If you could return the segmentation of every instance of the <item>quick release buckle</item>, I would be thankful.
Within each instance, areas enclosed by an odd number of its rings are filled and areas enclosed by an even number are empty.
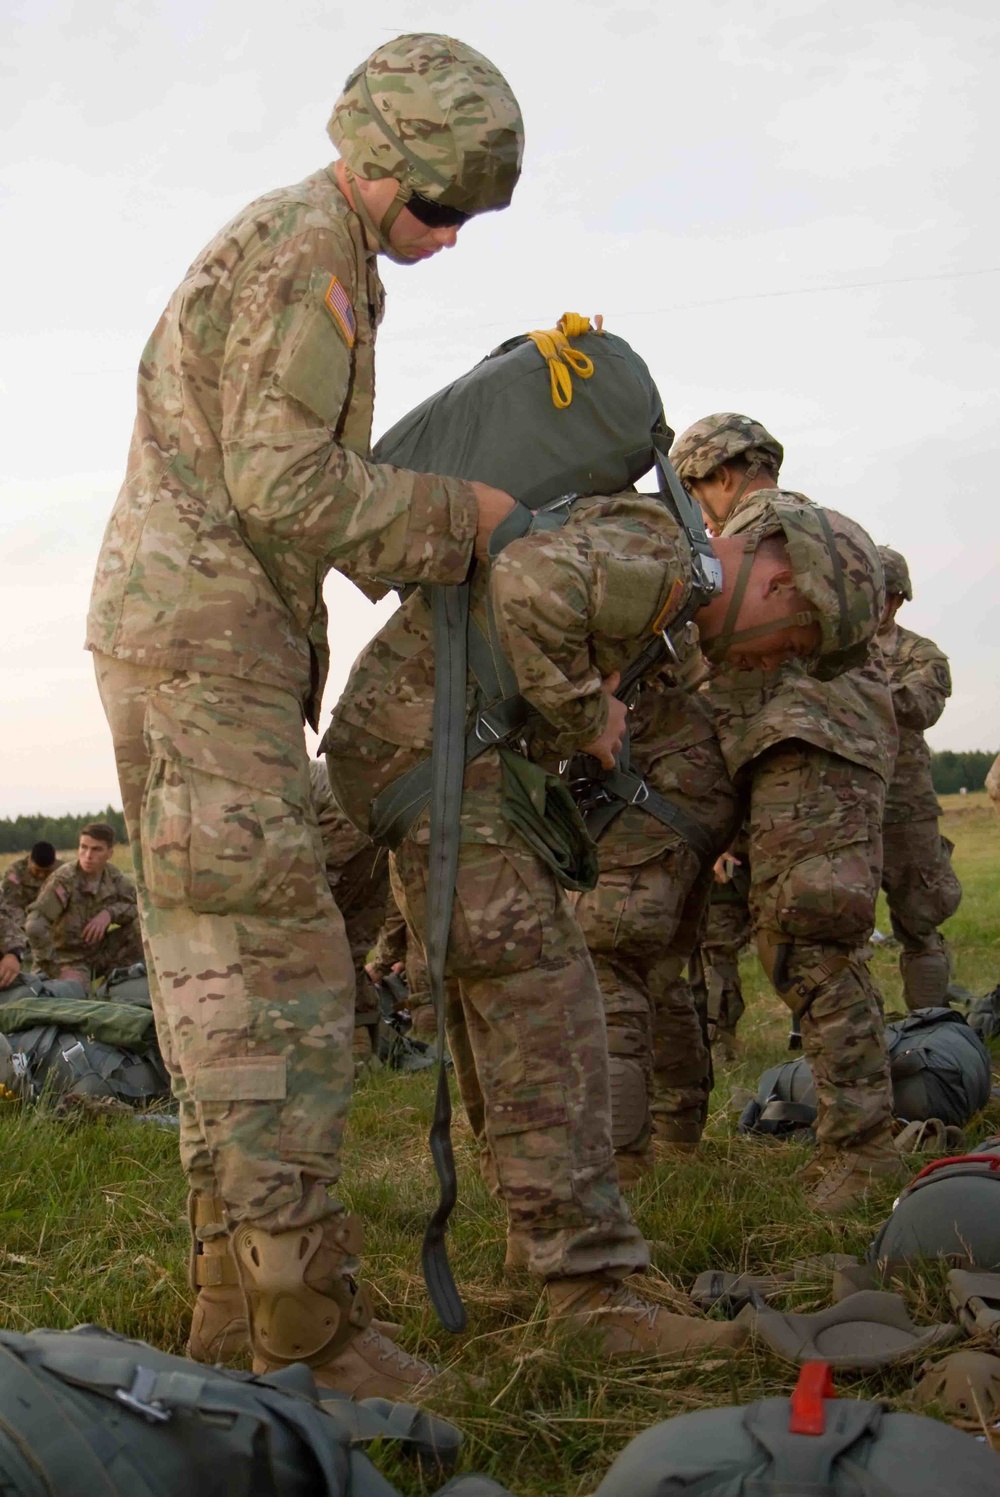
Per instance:
[[[151,1423],[155,1424],[168,1422],[172,1417],[172,1411],[166,1408],[152,1396],[159,1375],[151,1368],[140,1365],[136,1368],[131,1388],[127,1390],[120,1388],[115,1391],[116,1400]]]

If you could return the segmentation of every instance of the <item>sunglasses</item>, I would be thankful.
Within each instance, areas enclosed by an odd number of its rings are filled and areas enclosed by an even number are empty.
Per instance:
[[[438,202],[430,200],[414,192],[404,205],[408,210],[420,223],[429,228],[438,228],[459,227],[466,223],[471,215],[465,212]]]

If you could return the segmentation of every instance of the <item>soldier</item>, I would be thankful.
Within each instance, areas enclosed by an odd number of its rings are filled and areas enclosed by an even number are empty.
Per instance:
[[[782,666],[767,658],[756,677],[720,672],[707,689],[729,772],[749,792],[750,905],[762,966],[784,1001],[801,1017],[803,1047],[814,1073],[818,1101],[817,1152],[804,1174],[816,1208],[829,1214],[849,1209],[864,1195],[874,1176],[896,1179],[903,1168],[891,1141],[892,1098],[879,996],[869,975],[865,945],[872,933],[881,869],[881,818],[895,751],[895,728],[884,665],[875,649],[864,664],[829,681],[819,680],[797,661]],[[759,515],[784,492],[777,487],[784,448],[758,423],[735,413],[720,413],[697,422],[677,439],[671,454],[679,475],[717,533],[736,540],[759,524]]]
[[[0,991],[5,990],[12,985],[20,973],[27,944],[24,932],[18,917],[18,912],[8,904],[4,893],[0,889]]]
[[[35,970],[48,977],[73,979],[86,983],[94,976],[107,976],[114,968],[128,966],[143,959],[135,888],[131,880],[111,863],[115,833],[108,823],[95,822],[81,828],[76,861],[63,864],[47,879],[35,901],[29,908],[25,924]]]
[[[2,889],[9,905],[19,910],[22,923],[29,907],[35,900],[46,880],[63,862],[57,858],[55,848],[48,841],[37,841],[29,853],[13,862],[6,870],[3,876]]]
[[[481,638],[493,639],[531,712],[524,730],[531,756],[493,745],[497,736],[481,726],[489,704],[470,693],[466,726],[473,749],[464,776],[458,868],[446,972],[456,987],[475,1071],[470,1084],[461,1077],[466,1057],[452,1048],[462,1092],[481,1090],[486,1133],[508,1214],[508,1257],[544,1281],[549,1317],[598,1327],[608,1353],[643,1354],[729,1341],[733,1328],[675,1317],[623,1287],[624,1276],[648,1267],[648,1250],[619,1194],[613,1156],[604,1009],[591,959],[562,887],[581,883],[590,843],[570,842],[547,854],[544,833],[528,812],[560,788],[539,766],[581,751],[611,770],[622,746],[627,710],[614,694],[621,672],[647,643],[652,623],[667,629],[694,593],[691,546],[661,500],[632,493],[576,501],[561,528],[516,539],[472,579],[471,612]],[[703,637],[712,638],[733,610],[754,639],[738,645],[742,660],[832,649],[841,628],[850,640],[871,638],[881,610],[881,574],[872,544],[859,528],[831,513],[829,542],[814,509],[788,502],[764,518],[748,554],[742,538],[712,543],[722,571],[722,594],[696,604],[695,622]],[[435,678],[430,609],[423,593],[414,591],[357,660],[323,742],[337,799],[359,827],[379,831],[386,803],[413,807],[411,780],[426,762],[434,710]],[[425,945],[430,836],[428,813],[420,805],[395,816],[391,875],[400,910]],[[832,579],[847,572],[840,600]]]
[[[341,159],[292,187],[272,192],[237,215],[198,257],[168,305],[142,357],[136,422],[127,475],[104,537],[87,634],[114,742],[126,817],[133,843],[159,1039],[180,1107],[182,1160],[189,1180],[193,1284],[199,1291],[189,1350],[204,1361],[240,1343],[245,1304],[256,1370],[306,1361],[321,1384],[350,1393],[410,1397],[427,1389],[435,1369],[408,1356],[372,1326],[369,1293],[357,1280],[361,1225],[333,1196],[353,1072],[354,974],[342,922],[330,894],[310,794],[303,720],[315,725],[329,658],[322,579],[333,565],[377,599],[392,582],[460,583],[513,500],[492,487],[375,464],[370,457],[375,335],[384,308],[377,253],[411,266],[452,245],[468,216],[507,206],[520,173],[523,126],[510,86],[487,59],[453,38],[405,35],[377,49],[349,78],[327,128]]]
[[[369,952],[378,938],[390,895],[388,862],[384,849],[376,848],[369,838],[355,828],[338,805],[332,792],[324,760],[313,760],[310,765],[311,798],[322,841],[327,883],[343,918],[355,974],[355,1021],[353,1051],[356,1062],[370,1061],[373,1051],[373,1033],[379,1017],[377,1000],[366,967]]]
[[[888,672],[900,745],[887,797],[883,828],[884,856],[882,885],[887,897],[894,934],[901,944],[900,965],[905,1000],[909,1009],[946,1005],[950,966],[944,940],[937,927],[957,911],[963,891],[951,864],[952,843],[940,834],[938,819],[941,811],[931,782],[930,753],[922,733],[939,720],[952,689],[948,659],[934,643],[903,628],[895,621],[899,608],[914,595],[904,556],[888,547],[879,547],[886,583],[886,603],[877,638]]]
[[[998,754],[986,776],[985,787],[996,812],[1000,816],[1000,754]]]
[[[750,883],[749,851],[745,831],[741,830],[731,851],[720,857],[715,866],[715,880],[711,890],[705,927],[699,945],[712,1049],[728,1062],[735,1062],[740,1054],[736,1028],[745,1011],[738,958],[751,939],[752,927],[749,905]]]

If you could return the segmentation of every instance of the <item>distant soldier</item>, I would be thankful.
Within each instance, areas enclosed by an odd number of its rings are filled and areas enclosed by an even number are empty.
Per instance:
[[[14,861],[4,872],[2,890],[9,905],[19,911],[22,924],[30,906],[38,896],[44,883],[53,872],[62,865],[52,844],[43,840],[35,843],[29,853]]]
[[[713,885],[710,894],[706,925],[699,946],[706,996],[709,1031],[712,1047],[725,1061],[734,1062],[738,1055],[737,1026],[745,1011],[738,959],[750,940],[753,929],[749,906],[750,874],[748,841],[745,831],[741,831],[731,851],[717,860]]]
[[[985,787],[995,810],[1000,816],[1000,754],[998,754],[987,774]]]
[[[16,910],[10,906],[0,889],[0,990],[6,989],[13,983],[20,973],[26,949],[26,939]]]
[[[114,969],[143,960],[134,882],[111,863],[115,833],[108,823],[94,822],[81,829],[76,861],[63,864],[49,876],[27,914],[26,927],[34,968],[48,977],[73,978],[86,983],[92,976],[105,976]]]
[[[940,833],[938,818],[941,812],[931,780],[930,752],[922,734],[940,719],[952,687],[948,659],[933,642],[899,626],[895,618],[904,601],[912,600],[912,586],[905,557],[888,547],[879,547],[886,581],[886,604],[877,638],[887,665],[900,745],[887,797],[883,831],[884,855],[882,885],[887,897],[894,934],[902,946],[900,964],[905,1000],[910,1010],[946,1004],[950,967],[945,941],[937,927],[957,911],[963,891],[951,863],[952,843]]]
[[[866,964],[881,873],[881,819],[896,746],[896,732],[885,667],[875,646],[869,651],[845,652],[840,663],[854,666],[832,679],[819,679],[800,662],[764,658],[754,676],[722,669],[706,689],[731,777],[749,792],[750,904],[761,963],[777,991],[801,1021],[803,1047],[814,1073],[818,1099],[817,1150],[802,1179],[815,1186],[811,1199],[816,1209],[832,1214],[849,1208],[866,1193],[874,1175],[897,1179],[902,1169],[892,1138],[892,1097],[880,1000]],[[763,509],[780,497],[809,501],[778,489],[783,447],[762,425],[741,414],[723,412],[698,421],[677,439],[671,454],[678,472],[716,533],[733,540],[755,529]],[[738,666],[741,662],[739,635],[730,619],[716,648]]]

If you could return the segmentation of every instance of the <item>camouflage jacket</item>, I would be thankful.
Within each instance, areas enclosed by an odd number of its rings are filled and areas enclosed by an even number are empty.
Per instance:
[[[998,754],[986,776],[985,787],[988,794],[998,815],[1000,815],[1000,754]]]
[[[375,942],[384,919],[389,891],[388,859],[385,849],[374,846],[369,837],[354,826],[341,809],[332,791],[325,762],[318,760],[310,764],[311,797],[321,836],[326,878],[344,922],[358,984],[363,984],[368,953]]]
[[[828,682],[817,681],[798,660],[771,671],[718,671],[703,691],[713,716],[730,775],[734,775],[764,751],[790,739],[797,739],[875,771],[888,785],[895,757],[897,736],[887,676],[881,653],[874,644],[865,664]],[[756,490],[738,505],[721,532],[726,536],[742,534],[760,522],[762,507],[774,497],[775,489]],[[801,494],[790,495],[799,501],[810,502]]]
[[[464,481],[408,473],[368,460],[374,393],[374,340],[383,307],[383,289],[359,221],[336,185],[330,168],[254,202],[225,227],[193,264],[152,334],[138,369],[138,410],[126,477],[105,533],[94,584],[87,631],[87,647],[139,664],[249,678],[296,693],[314,726],[329,659],[322,579],[334,565],[376,598],[388,589],[368,579],[462,581],[469,568],[477,520],[475,495]]]
[[[62,860],[57,860],[49,872],[39,877],[31,873],[29,866],[30,857],[26,854],[10,865],[3,875],[2,892],[8,904],[19,910],[21,919],[26,915],[29,906],[34,902],[46,880],[57,869],[63,866]]]
[[[26,951],[27,943],[20,911],[9,904],[4,894],[0,890],[0,956],[12,951],[22,954]]]
[[[34,968],[47,976],[56,976],[62,966],[88,965],[96,950],[82,940],[83,929],[95,915],[106,910],[113,925],[126,926],[138,918],[136,890],[132,881],[111,863],[107,864],[93,888],[76,862],[66,862],[49,877],[27,915],[26,930],[31,947]]]
[[[488,570],[477,569],[472,583],[472,617],[488,639],[487,588],[492,606],[498,644],[534,714],[527,733],[532,757],[545,762],[565,758],[601,733],[608,718],[602,679],[631,662],[648,640],[653,622],[665,611],[668,618],[680,609],[690,589],[690,551],[686,538],[655,497],[630,493],[578,501],[562,529],[526,536],[509,544]],[[418,591],[392,616],[358,658],[323,742],[336,796],[355,824],[367,830],[372,797],[429,754],[435,681],[430,608]],[[517,839],[500,812],[498,755],[492,750],[470,765],[466,773],[461,832],[466,840],[506,843]],[[475,681],[470,672],[467,693],[467,730],[472,728],[479,703]],[[426,811],[411,835],[427,840]]]
[[[930,753],[922,733],[940,719],[952,688],[948,659],[934,643],[896,625],[886,633],[876,636],[888,670],[893,707],[899,732],[899,749],[886,803],[885,823],[935,819],[941,812],[931,781]]]

